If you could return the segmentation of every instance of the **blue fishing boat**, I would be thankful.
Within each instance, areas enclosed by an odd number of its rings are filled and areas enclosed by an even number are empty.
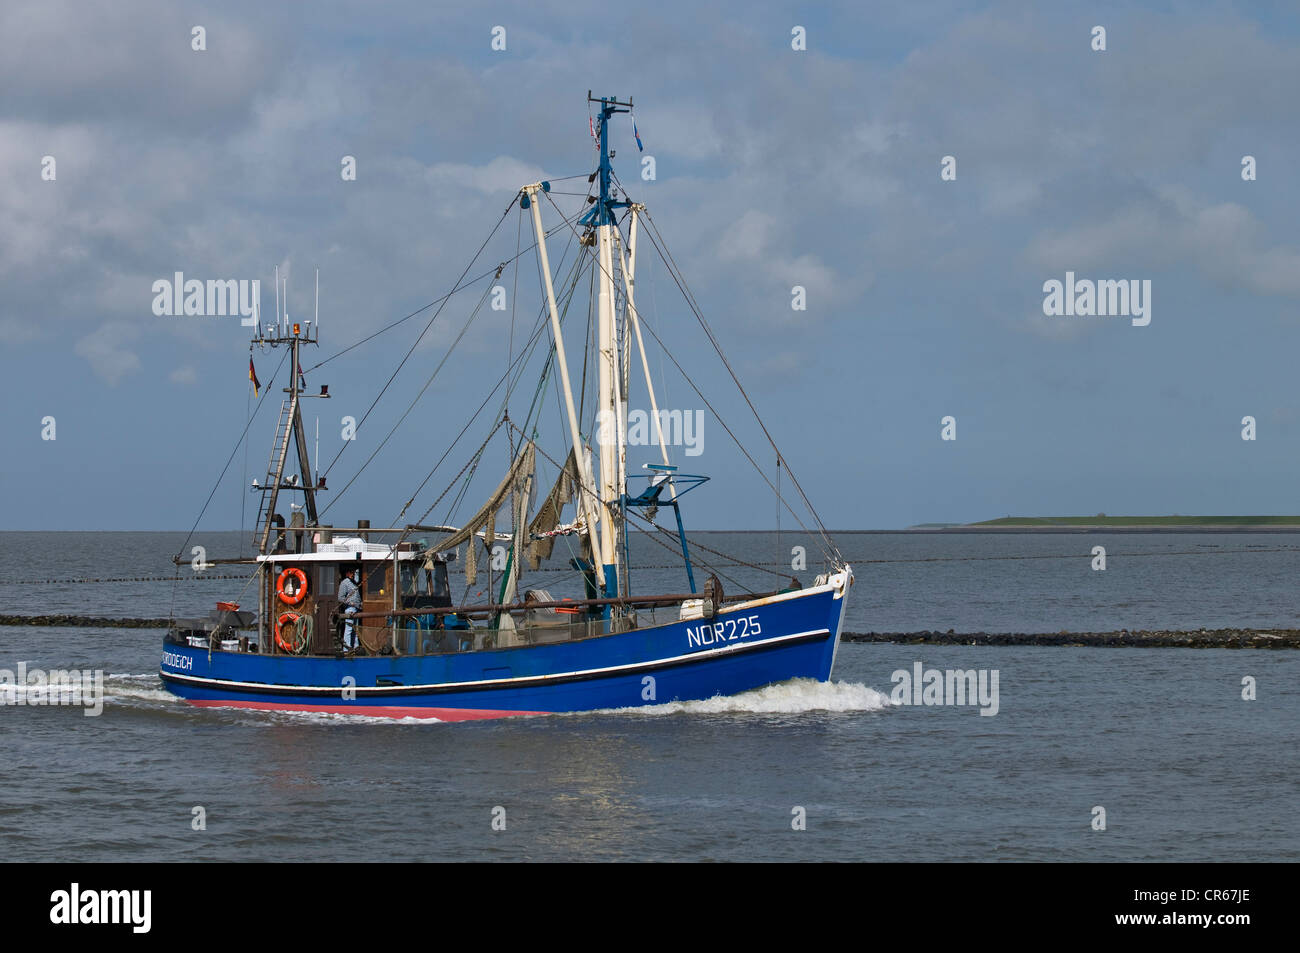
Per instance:
[[[509,466],[483,504],[465,520],[432,524],[404,517],[457,444],[447,447],[390,527],[323,523],[327,479],[309,460],[303,401],[329,398],[328,385],[307,393],[302,348],[319,343],[319,320],[292,322],[277,300],[275,324],[257,327],[251,348],[286,348],[289,376],[265,480],[252,486],[260,498],[255,528],[256,556],[222,561],[248,565],[257,608],[240,612],[240,602],[222,602],[204,619],[174,619],[164,639],[160,675],[167,688],[193,705],[453,720],[625,708],[729,695],[796,678],[830,680],[853,576],[775,446],[778,474],[785,471],[824,543],[822,570],[807,586],[788,576],[776,590],[725,592],[717,569],[697,586],[696,571],[705,569],[684,529],[681,499],[709,478],[681,472],[673,462],[641,331],[650,330],[635,300],[637,244],[647,209],[626,197],[613,172],[609,124],[632,103],[588,96],[596,169],[587,178],[587,201],[572,215],[558,209],[548,180],[524,185],[510,203],[535,238],[540,300],[535,331],[509,360],[503,379],[507,396],[536,360],[540,381],[524,414],[511,418],[507,399],[494,419],[482,421],[489,434],[433,504],[470,485],[493,439],[507,441]],[[672,594],[633,594],[629,537],[635,525],[679,554],[684,586]],[[629,391],[643,382],[658,458],[629,475]],[[584,282],[593,289],[579,389],[575,390],[565,343],[565,317]],[[575,593],[567,598],[523,581],[543,568],[561,539],[567,547]],[[568,231],[573,257],[558,290],[549,259],[548,238]],[[541,410],[550,386],[561,425],[549,444],[542,438]],[[651,240],[679,288],[686,285],[649,219]],[[549,231],[543,227],[542,204],[553,205],[561,218]],[[460,563],[465,595],[455,597],[451,567]],[[687,291],[684,298],[716,348],[716,340]],[[654,521],[667,509],[674,513],[675,529]],[[538,493],[547,466],[554,474],[548,493]],[[470,598],[482,574],[487,597]],[[632,373],[635,348],[643,374]],[[467,431],[480,415],[466,411]],[[288,524],[278,510],[289,500]],[[733,558],[722,566],[751,565]]]

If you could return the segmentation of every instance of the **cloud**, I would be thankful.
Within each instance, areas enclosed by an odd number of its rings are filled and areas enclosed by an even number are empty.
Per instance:
[[[69,0],[9,0],[0,7],[0,87],[6,90],[0,102],[0,117],[20,117],[55,123],[111,119],[147,125],[162,124],[174,131],[205,133],[242,121],[256,92],[281,65],[252,26],[240,25],[207,10],[190,10],[168,0],[137,0],[109,5],[82,4]],[[206,51],[191,49],[191,30],[196,24],[206,28]]]
[[[195,370],[192,366],[186,365],[174,369],[169,375],[169,380],[176,384],[187,385],[194,385],[197,381],[197,375]]]
[[[455,193],[467,188],[492,196],[507,196],[523,185],[539,181],[544,177],[539,166],[504,156],[498,156],[482,166],[459,163],[437,163],[424,170],[425,182],[439,193]]]
[[[139,357],[132,351],[123,346],[124,342],[138,337],[140,331],[138,327],[121,322],[105,322],[97,331],[77,341],[74,351],[89,362],[93,370],[109,385],[114,386],[126,375],[139,370],[141,363]]]
[[[715,253],[719,261],[733,264],[744,311],[767,324],[780,327],[801,326],[830,314],[831,307],[859,294],[872,280],[869,269],[861,269],[851,277],[843,276],[819,255],[796,247],[794,239],[774,215],[751,208],[721,236]],[[794,311],[791,305],[794,287],[804,288],[806,311]]]
[[[1101,269],[1119,269],[1113,277],[1133,277],[1156,268],[1189,266],[1227,287],[1244,289],[1257,294],[1300,297],[1300,247],[1270,244],[1264,226],[1249,209],[1235,202],[1208,203],[1182,187],[1166,187],[1153,191],[1146,199],[1132,202],[1097,220],[1042,233],[1026,249],[1027,260],[1054,273],[1068,269],[1078,272]]]

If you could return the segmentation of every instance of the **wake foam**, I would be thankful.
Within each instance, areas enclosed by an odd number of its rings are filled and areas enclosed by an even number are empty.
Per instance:
[[[106,674],[104,681],[105,703],[162,703],[170,707],[184,704],[183,700],[163,687],[160,678],[156,673],[140,674],[115,674]]]
[[[878,711],[892,707],[889,696],[860,683],[840,681],[824,682],[809,678],[799,678],[730,696],[717,696],[708,699],[583,712],[566,713],[560,717],[605,714],[659,716],[679,714],[798,714],[820,712],[848,713]],[[235,707],[214,706],[212,710],[235,716],[250,723],[345,724],[448,724],[438,719],[410,717],[394,718],[371,715],[279,710],[266,711]],[[163,688],[156,673],[138,674],[115,673],[104,675],[104,702],[189,709],[184,700]],[[0,698],[0,702],[14,703],[16,691],[24,691],[26,686],[0,686],[0,693],[8,689],[9,698]]]
[[[76,699],[78,708],[83,706],[83,700],[91,698],[96,689],[95,682],[77,678],[75,686],[64,683],[53,685],[0,683],[0,704],[8,705],[23,704],[38,704],[43,707],[69,705]],[[118,703],[155,705],[161,703],[169,706],[181,701],[177,696],[165,690],[156,674],[104,674],[102,682],[102,701],[106,704]],[[86,670],[70,670],[80,672]]]
[[[889,697],[861,683],[843,682],[824,682],[809,678],[799,678],[730,696],[717,696],[704,700],[666,703],[631,708],[607,709],[604,713],[634,714],[656,716],[684,713],[695,714],[752,713],[763,714],[795,714],[817,712],[854,712],[882,710],[892,706]]]

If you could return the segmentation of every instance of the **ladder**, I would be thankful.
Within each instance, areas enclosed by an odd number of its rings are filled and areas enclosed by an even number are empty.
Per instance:
[[[272,512],[278,493],[279,469],[288,434],[286,423],[292,404],[291,398],[283,400],[269,461],[266,479],[263,485],[257,520],[255,524],[253,541],[256,546],[261,544],[263,529],[273,514]]]

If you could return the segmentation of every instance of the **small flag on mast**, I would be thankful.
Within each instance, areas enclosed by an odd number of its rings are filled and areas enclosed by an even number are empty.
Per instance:
[[[643,152],[643,146],[639,136],[636,125],[634,120],[634,137],[636,141],[638,148],[638,152]]]
[[[596,133],[594,127],[594,122],[593,118],[589,114],[589,126],[592,138],[595,139],[596,137]]]
[[[255,396],[260,396],[260,383],[257,377],[251,356],[250,355],[249,364],[249,379],[254,387],[255,392]]]

